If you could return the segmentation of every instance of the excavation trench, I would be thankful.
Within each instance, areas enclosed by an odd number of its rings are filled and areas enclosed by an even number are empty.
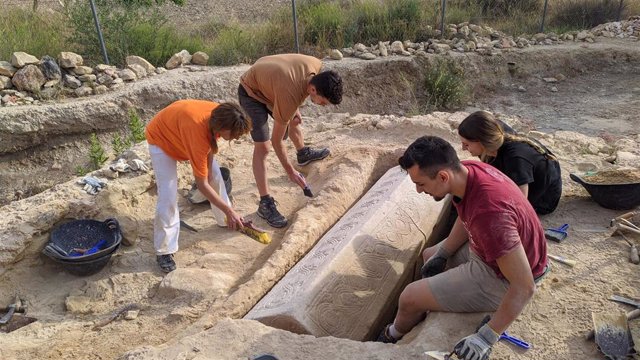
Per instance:
[[[0,348],[0,357],[54,358],[65,352],[77,358],[115,358],[129,349],[145,346],[154,347],[201,332],[226,318],[253,317],[271,326],[322,337],[327,335],[369,341],[392,316],[399,294],[405,284],[415,278],[420,250],[439,221],[439,204],[417,193],[403,173],[393,170],[401,151],[421,134],[442,136],[458,147],[454,128],[465,115],[439,113],[413,117],[344,114],[355,113],[403,114],[417,110],[423,97],[422,75],[434,59],[394,58],[369,62],[349,60],[327,64],[343,73],[349,88],[343,104],[328,115],[311,105],[303,109],[306,140],[312,145],[330,146],[333,156],[302,169],[317,196],[310,200],[288,181],[274,155],[269,158],[270,184],[280,209],[290,221],[288,228],[269,231],[274,241],[267,247],[240,234],[216,227],[208,205],[192,205],[180,196],[181,218],[197,229],[197,233],[181,231],[178,270],[166,276],[157,269],[152,242],[155,185],[152,173],[127,173],[109,181],[107,189],[94,196],[85,193],[71,174],[87,148],[86,137],[95,130],[106,145],[127,122],[127,109],[134,106],[147,121],[155,112],[178,97],[233,99],[237,78],[246,67],[197,71],[184,69],[138,83],[120,92],[57,104],[0,110],[0,203],[4,203],[0,220],[0,301],[8,303],[15,292],[25,295],[38,322],[20,330],[31,342],[12,341]],[[562,71],[570,81],[580,81],[584,73],[606,70],[619,78],[640,73],[637,46],[596,44],[592,47],[551,47],[487,57],[452,54],[452,58],[467,66],[471,86],[488,97],[495,91],[505,98],[518,95],[511,85],[522,80],[529,89],[548,86],[539,78]],[[122,247],[103,271],[83,279],[65,273],[63,269],[39,255],[52,228],[68,219],[87,218],[102,219],[117,217],[133,247]],[[255,213],[258,201],[250,165],[253,143],[242,140],[221,151],[218,162],[232,170],[236,211],[267,228]],[[135,322],[117,320],[97,333],[87,331],[87,326],[101,320],[126,303],[137,303],[143,309]],[[180,191],[184,195],[193,181],[188,165],[179,166]],[[150,163],[146,145],[141,144],[128,154]],[[508,61],[519,65],[518,71],[510,75]],[[101,339],[100,349],[83,346]],[[389,176],[397,186],[382,185]],[[18,189],[25,197],[15,202]]]

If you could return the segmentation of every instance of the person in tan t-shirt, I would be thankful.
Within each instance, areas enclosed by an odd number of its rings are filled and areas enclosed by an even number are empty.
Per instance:
[[[254,142],[253,170],[260,196],[260,203],[257,214],[274,227],[280,228],[287,225],[287,219],[278,212],[274,199],[270,196],[267,179],[266,159],[272,145],[281,164],[287,173],[290,180],[302,188],[306,188],[306,182],[300,173],[293,167],[288,158],[284,141],[289,135],[297,151],[298,165],[303,166],[313,161],[323,159],[331,153],[327,148],[315,149],[305,146],[301,126],[302,121],[299,106],[309,97],[313,103],[320,105],[340,104],[342,97],[342,78],[333,70],[321,72],[322,62],[318,59],[310,56],[298,54],[283,54],[262,57],[252,67],[242,75],[238,89],[239,101],[251,118],[253,129],[250,134]],[[273,132],[269,137],[268,115],[274,118]]]
[[[158,197],[154,222],[154,244],[157,262],[164,272],[175,271],[176,265],[172,255],[178,251],[178,240],[180,225],[177,197],[178,180],[177,173],[177,161],[189,161],[191,165],[198,189],[210,202],[214,215],[219,226],[227,226],[231,229],[242,229],[242,218],[234,211],[225,188],[220,169],[214,157],[218,150],[218,142],[220,138],[227,140],[236,139],[252,130],[248,116],[239,105],[231,103],[218,103],[201,100],[180,100],[171,104],[156,114],[146,127],[145,133],[154,170],[158,192]]]

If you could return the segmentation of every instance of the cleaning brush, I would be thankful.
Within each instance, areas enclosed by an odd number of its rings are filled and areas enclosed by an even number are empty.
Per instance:
[[[257,241],[263,244],[269,244],[271,241],[270,235],[264,230],[257,227],[250,221],[244,221],[243,224],[243,228],[239,230],[239,231]]]

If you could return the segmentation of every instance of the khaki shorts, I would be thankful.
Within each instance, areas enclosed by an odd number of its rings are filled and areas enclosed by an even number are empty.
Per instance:
[[[446,312],[487,312],[496,311],[504,296],[509,286],[509,282],[503,278],[499,278],[492,269],[470,250],[467,242],[452,256],[447,261],[448,270],[435,276],[428,278],[428,284],[438,303]]]

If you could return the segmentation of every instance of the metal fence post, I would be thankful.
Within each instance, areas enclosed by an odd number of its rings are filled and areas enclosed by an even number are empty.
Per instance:
[[[106,65],[109,65],[109,61],[105,45],[98,18],[95,6],[94,0],[90,0],[90,3],[94,19],[95,24],[97,31],[103,55],[105,62]]]
[[[301,52],[300,51],[299,49],[298,30],[297,15],[296,8],[296,4],[295,0],[292,0],[292,7],[293,23],[294,27],[295,47],[297,53]]]
[[[620,3],[618,9],[617,16],[617,20],[615,21],[619,21],[621,20],[621,16],[623,8],[623,0],[620,0]]]
[[[441,37],[444,37],[445,18],[446,8],[446,0],[442,0],[442,4],[441,9],[442,10],[441,19],[440,29],[441,33]]]
[[[544,33],[544,28],[545,20],[547,12],[548,0],[545,0],[543,12],[539,33]]]

